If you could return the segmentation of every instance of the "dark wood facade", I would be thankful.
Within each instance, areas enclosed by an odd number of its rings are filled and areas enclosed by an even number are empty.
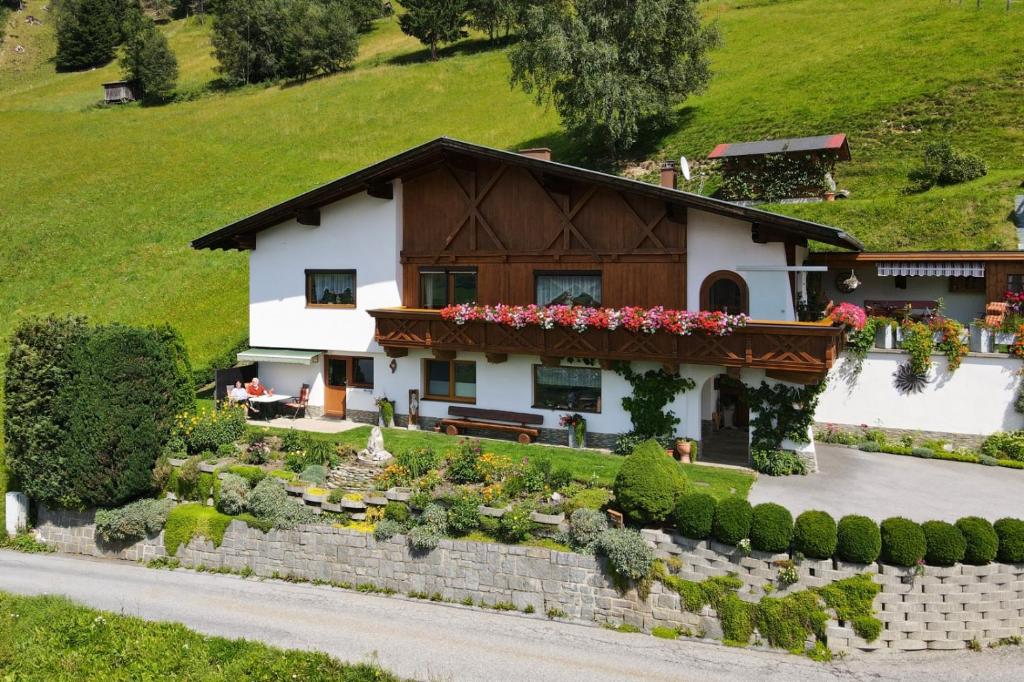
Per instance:
[[[561,327],[545,330],[539,327],[516,329],[493,323],[471,322],[461,325],[444,320],[437,311],[401,308],[369,311],[376,320],[376,340],[391,356],[403,356],[410,349],[426,349],[451,357],[451,353],[461,351],[484,352],[493,361],[501,361],[509,353],[529,354],[549,358],[592,358],[600,360],[650,360],[672,365],[686,363],[758,368],[784,373],[787,380],[813,381],[827,373],[845,344],[842,328],[815,324],[754,322],[723,337],[700,334],[680,336],[663,332],[649,334],[618,330],[589,330],[583,333]]]
[[[661,306],[686,309],[686,211],[661,200],[599,185],[545,176],[529,169],[487,160],[448,160],[403,180],[403,303],[411,308],[420,305],[419,269],[432,266],[476,266],[479,303],[529,304],[535,302],[535,273],[561,270],[601,272],[603,306]]]

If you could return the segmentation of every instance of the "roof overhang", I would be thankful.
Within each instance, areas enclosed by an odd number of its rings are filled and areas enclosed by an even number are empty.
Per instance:
[[[849,267],[864,266],[876,263],[953,263],[1024,262],[1024,251],[940,251],[868,252],[863,251],[854,253],[848,252],[813,252],[806,261],[810,264],[819,264],[837,267]]]
[[[721,159],[786,154],[799,154],[827,152],[835,153],[837,160],[848,161],[852,159],[847,136],[841,132],[837,134],[798,138],[771,139],[751,142],[725,143],[717,145],[708,157],[710,159]]]
[[[296,218],[302,213],[314,210],[358,193],[380,194],[380,189],[404,175],[427,166],[455,158],[471,158],[489,160],[521,167],[546,176],[597,184],[623,191],[655,198],[675,205],[703,210],[787,232],[798,237],[848,249],[862,250],[864,246],[859,240],[839,229],[721,200],[569,165],[447,138],[438,138],[254,214],[194,240],[191,244],[196,249],[238,249],[250,242],[258,232]]]
[[[322,351],[263,348],[251,348],[237,354],[237,362],[267,362],[281,364],[291,364],[309,366],[315,363]]]

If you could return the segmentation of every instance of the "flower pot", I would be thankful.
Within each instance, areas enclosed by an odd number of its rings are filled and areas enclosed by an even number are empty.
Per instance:
[[[210,462],[200,462],[198,467],[200,472],[205,473],[214,473],[217,469],[221,462],[208,463]]]
[[[971,325],[970,329],[969,346],[971,352],[989,353],[993,352],[993,334],[990,329],[977,325]]]
[[[325,511],[340,513],[342,509],[341,505],[337,503],[333,503],[328,501],[321,502],[321,508]]]
[[[994,336],[996,345],[1005,345],[1009,346],[1014,344],[1016,340],[1016,334],[1009,332],[995,332]]]
[[[692,445],[690,441],[685,439],[677,439],[675,445],[676,452],[680,461],[684,461],[689,462],[689,458],[692,451]]]
[[[531,520],[537,523],[545,525],[560,525],[565,519],[564,513],[554,514],[545,514],[537,512],[531,512],[530,516]]]
[[[411,499],[412,491],[410,488],[402,487],[393,487],[385,492],[384,495],[387,500],[405,502]]]
[[[680,457],[679,461],[682,463],[686,464],[690,464],[691,463],[691,459],[690,454],[681,454]]]
[[[366,505],[363,501],[357,500],[342,499],[340,503],[342,508],[346,509],[359,510],[366,510]]]
[[[303,495],[309,486],[306,484],[286,483],[286,491],[290,494],[299,495]]]
[[[327,499],[328,495],[327,493],[317,494],[310,494],[308,491],[303,494],[303,500],[308,503],[321,504]]]
[[[483,505],[478,506],[479,515],[497,518],[502,517],[511,507],[496,508]]]
[[[180,467],[185,463],[186,459],[174,458],[168,458],[168,462],[171,466],[176,467]]]
[[[380,495],[366,495],[363,500],[365,504],[373,506],[386,506],[389,501],[386,496]]]
[[[582,438],[578,438],[575,429],[570,427],[568,430],[568,437],[569,447],[574,448],[581,448],[585,447],[586,439],[586,432],[583,433]]]

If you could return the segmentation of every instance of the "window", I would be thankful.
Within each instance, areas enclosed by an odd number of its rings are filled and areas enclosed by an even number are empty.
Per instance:
[[[986,281],[984,277],[955,277],[951,276],[949,279],[949,291],[955,293],[985,293],[986,289]]]
[[[374,382],[374,361],[372,357],[354,357],[352,360],[352,379],[350,383],[352,387],[367,388],[373,388]]]
[[[700,295],[701,310],[710,311],[722,311],[734,314],[744,313],[749,315],[748,290],[745,280],[735,272],[722,270],[712,273],[702,283]]]
[[[600,369],[577,367],[551,367],[534,365],[534,407],[596,413],[601,411],[601,373]]]
[[[550,272],[536,274],[536,300],[538,305],[555,305],[560,304],[589,306],[596,307],[601,305],[602,295],[601,276],[600,272]]]
[[[1007,290],[1011,292],[1018,293],[1024,292],[1024,274],[1009,274],[1007,277]]]
[[[322,306],[355,307],[356,301],[356,270],[306,270],[306,296],[307,306]]]
[[[475,269],[469,268],[426,268],[420,270],[420,307],[435,309],[454,304],[471,303],[475,302],[477,298],[477,273]]]
[[[466,402],[475,402],[476,394],[476,367],[474,362],[456,361],[424,360],[424,395],[426,399]]]

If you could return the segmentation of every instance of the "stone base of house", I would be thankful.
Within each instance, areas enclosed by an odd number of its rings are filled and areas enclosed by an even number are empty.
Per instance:
[[[236,520],[228,528],[219,547],[199,536],[178,549],[176,557],[184,567],[252,571],[256,576],[326,581],[354,586],[366,582],[401,593],[438,593],[454,603],[470,599],[475,603],[512,602],[519,610],[531,606],[538,619],[555,609],[571,621],[628,624],[647,630],[657,626],[674,627],[710,638],[722,638],[721,625],[710,606],[695,614],[682,609],[679,595],[655,580],[646,598],[633,589],[618,591],[602,560],[588,555],[493,543],[445,540],[429,553],[411,551],[403,535],[378,543],[370,534],[328,526],[303,526],[294,530],[262,532]],[[884,625],[876,641],[867,642],[856,635],[849,623],[827,622],[828,645],[834,652],[964,649],[975,641],[983,645],[1024,634],[1024,565],[992,564],[981,566],[923,567],[922,575],[909,568],[803,559],[796,563],[797,581],[789,586],[778,583],[779,561],[792,558],[788,554],[743,553],[739,548],[706,541],[693,541],[661,530],[644,530],[641,534],[681,579],[698,582],[714,576],[734,575],[743,584],[736,594],[746,602],[756,602],[768,594],[777,597],[866,573],[882,588],[873,604],[874,614]],[[162,534],[135,542],[110,544],[96,539],[93,512],[51,510],[40,506],[36,531],[41,540],[63,552],[145,562],[166,555]]]
[[[955,448],[977,449],[985,439],[985,435],[973,434],[953,433],[938,431],[928,431],[868,426],[873,431],[878,431],[884,433],[887,439],[896,444],[905,436],[910,436],[917,442],[928,440],[943,440]],[[815,431],[823,430],[831,426],[845,432],[862,433],[864,429],[862,425],[815,422]]]
[[[537,443],[552,445],[569,446],[568,429],[554,429],[540,428]],[[587,432],[586,437],[586,448],[613,450],[619,434],[614,434]],[[467,429],[460,430],[460,434],[473,438],[485,438],[515,441],[515,434],[508,434],[501,432],[484,429]],[[440,425],[440,419],[421,415],[418,420],[418,425],[421,430],[428,431],[444,431]],[[408,414],[396,414],[394,419],[397,427],[404,428],[408,427]],[[349,416],[351,420],[369,423],[376,423],[376,413],[359,413],[363,414],[373,414],[373,421]]]

